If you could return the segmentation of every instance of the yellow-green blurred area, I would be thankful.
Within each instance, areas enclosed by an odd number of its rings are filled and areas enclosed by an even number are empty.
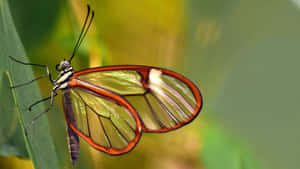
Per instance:
[[[111,156],[93,149],[81,139],[80,157],[73,168],[69,159],[67,140],[66,125],[60,97],[56,97],[54,109],[47,113],[51,136],[59,168],[100,169],[128,168],[135,169],[299,169],[300,139],[299,128],[300,114],[298,105],[300,93],[299,67],[300,23],[300,0],[274,0],[270,1],[252,0],[229,0],[225,1],[209,0],[93,0],[86,1],[76,0],[63,1],[59,0],[48,1],[44,0],[0,0],[1,24],[6,23],[4,16],[5,8],[9,8],[18,34],[30,62],[48,65],[53,77],[59,75],[54,66],[62,60],[70,58],[87,10],[86,4],[90,4],[95,13],[95,19],[84,41],[72,62],[73,68],[79,70],[103,65],[136,64],[155,66],[171,69],[184,75],[198,86],[203,96],[204,106],[199,116],[190,124],[176,131],[160,134],[144,134],[135,149],[129,153],[121,156]],[[38,154],[25,154],[20,147],[14,147],[16,140],[6,139],[8,130],[17,131],[15,124],[13,129],[1,129],[0,134],[0,169],[28,169],[34,166],[28,159]],[[38,82],[43,97],[48,97],[53,86],[46,78]],[[18,66],[33,70],[36,77],[46,73],[44,69],[22,65]],[[14,112],[6,112],[5,105],[2,103],[0,115]],[[14,138],[21,142],[24,135],[20,132]],[[1,59],[7,57],[3,48],[0,52]],[[28,86],[15,91],[26,93]],[[2,45],[7,42],[0,37]],[[32,127],[38,128],[39,122]],[[26,95],[31,98],[31,92]],[[1,92],[8,92],[1,88]],[[45,101],[45,105],[51,104]]]

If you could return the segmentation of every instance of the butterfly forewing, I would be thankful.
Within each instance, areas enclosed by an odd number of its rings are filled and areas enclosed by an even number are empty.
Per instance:
[[[122,95],[135,94],[142,94],[145,92],[145,88],[143,86],[141,82],[141,78],[140,74],[136,71],[128,70],[121,70],[117,71],[114,70],[110,71],[106,71],[91,73],[84,74],[80,75],[80,79],[97,85],[101,87],[117,93]]]
[[[174,72],[164,69],[145,66],[107,66],[109,67],[104,67],[89,69],[75,73],[75,79],[92,84],[114,95],[117,95],[125,99],[136,111],[138,113],[143,125],[143,130],[146,132],[166,132],[181,127],[194,119],[199,112],[202,105],[202,99],[199,91],[194,84],[182,76]]]

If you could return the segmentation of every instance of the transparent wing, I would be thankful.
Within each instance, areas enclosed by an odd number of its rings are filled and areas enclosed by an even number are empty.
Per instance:
[[[92,146],[95,148],[110,154],[116,154],[114,155],[125,153],[131,150],[135,145],[138,141],[140,137],[141,130],[137,124],[139,123],[137,117],[134,117],[130,111],[124,106],[118,104],[112,100],[106,98],[97,94],[82,88],[76,87],[64,92],[64,106],[65,112],[67,117],[66,118],[70,127],[79,135]]]
[[[98,85],[98,86],[109,90],[119,94],[121,95],[136,94],[142,94],[146,91],[141,82],[142,77],[140,75],[137,71],[125,70],[115,70],[113,71],[104,71],[89,73],[84,74],[79,76],[79,79]]]
[[[143,130],[146,132],[166,132],[180,127],[188,123],[194,119],[200,111],[202,104],[201,94],[195,85],[187,79],[176,73],[165,69],[143,66],[113,66],[109,67],[104,67],[93,69],[89,69],[75,73],[77,79],[93,84],[109,92],[124,98],[133,106],[138,113],[143,125]]]

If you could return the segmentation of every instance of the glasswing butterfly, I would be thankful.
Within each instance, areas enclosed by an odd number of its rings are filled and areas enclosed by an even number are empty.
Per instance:
[[[171,131],[181,127],[192,121],[199,113],[203,104],[201,94],[197,87],[189,80],[177,73],[166,69],[148,66],[127,65],[99,67],[86,69],[76,72],[72,69],[71,62],[84,38],[88,31],[94,17],[94,11],[88,6],[88,11],[80,34],[72,54],[69,60],[64,60],[57,64],[56,68],[60,73],[57,80],[53,80],[47,66],[39,64],[25,63],[10,56],[13,61],[26,65],[38,66],[46,68],[47,74],[20,85],[12,86],[14,88],[29,84],[43,77],[48,77],[54,86],[51,93],[51,96],[38,101],[29,106],[29,111],[34,106],[46,100],[51,99],[51,104],[48,108],[33,119],[31,123],[27,126],[26,130],[42,115],[49,111],[53,105],[53,98],[58,95],[57,90],[61,90],[63,94],[63,105],[68,128],[69,146],[73,165],[76,161],[79,154],[79,136],[94,148],[110,155],[120,155],[128,152],[132,150],[138,142],[143,132],[155,132],[159,133]]]

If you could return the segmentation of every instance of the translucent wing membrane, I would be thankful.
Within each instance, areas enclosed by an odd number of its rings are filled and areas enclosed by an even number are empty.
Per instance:
[[[132,114],[125,106],[118,104],[114,101],[99,95],[93,92],[79,87],[76,87],[64,92],[64,106],[67,118],[68,119],[74,119],[74,121],[68,121],[69,124],[74,131],[82,137],[90,144],[97,149],[106,152],[110,154],[121,154],[131,150],[137,142],[140,136],[140,130],[137,125],[137,117],[134,117]]]
[[[144,125],[144,131],[151,132],[163,132],[178,128],[183,125],[190,121],[198,112],[196,105],[196,99],[191,91],[188,86],[181,81],[173,77],[169,76],[165,74],[160,70],[154,69],[150,69],[148,77],[148,86],[150,90],[143,95],[137,96],[126,96],[126,98],[136,109],[139,114]]]
[[[107,71],[91,73],[84,74],[80,76],[80,80],[81,79],[97,85],[103,88],[108,89],[112,91],[122,95],[122,94],[126,95],[127,94],[142,94],[146,91],[145,90],[141,82],[141,76],[135,71],[124,70],[121,70],[117,71]]]
[[[78,83],[90,83],[97,87],[107,91],[112,94],[124,98],[136,111],[138,113],[143,125],[143,130],[146,132],[166,132],[181,127],[194,119],[200,111],[202,104],[202,99],[199,91],[194,84],[182,76],[174,72],[169,71],[165,69],[143,66],[112,66],[108,67],[104,67],[89,69],[75,73],[75,78]]]

